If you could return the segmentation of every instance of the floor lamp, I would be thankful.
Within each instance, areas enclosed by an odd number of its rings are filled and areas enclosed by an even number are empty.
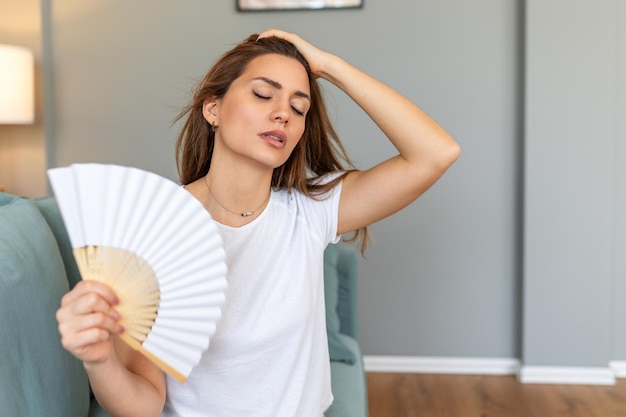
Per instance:
[[[24,47],[0,44],[0,124],[14,125],[21,124],[32,124],[34,121],[34,57],[32,51]],[[0,191],[4,190],[1,184],[0,185]]]

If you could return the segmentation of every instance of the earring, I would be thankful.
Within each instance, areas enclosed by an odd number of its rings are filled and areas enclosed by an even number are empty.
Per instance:
[[[214,131],[214,134],[218,126],[216,124],[214,120],[212,123],[211,121],[211,129],[213,133]]]

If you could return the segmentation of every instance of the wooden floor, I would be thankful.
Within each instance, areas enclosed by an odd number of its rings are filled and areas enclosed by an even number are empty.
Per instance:
[[[626,379],[619,379],[615,386],[521,384],[514,376],[482,376],[411,374],[367,373],[370,417],[550,417],[554,416],[581,417],[626,417]]]

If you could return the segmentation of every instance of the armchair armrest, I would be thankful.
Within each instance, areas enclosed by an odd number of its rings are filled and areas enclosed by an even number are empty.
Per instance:
[[[340,332],[348,335],[358,340],[358,300],[357,296],[358,264],[357,252],[351,247],[347,246],[337,245],[339,256],[337,265],[338,275],[338,295],[337,312],[340,322]]]

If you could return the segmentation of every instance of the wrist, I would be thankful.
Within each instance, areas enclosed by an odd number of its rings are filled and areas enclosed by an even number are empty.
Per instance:
[[[320,77],[333,84],[343,90],[345,85],[355,74],[354,72],[355,68],[346,61],[336,55],[328,54],[328,58],[324,60],[320,66],[320,70],[319,77]]]
[[[104,373],[109,372],[117,366],[121,366],[121,362],[117,361],[113,352],[105,359],[101,360],[83,360],[83,366],[86,372],[90,375],[95,375]]]

